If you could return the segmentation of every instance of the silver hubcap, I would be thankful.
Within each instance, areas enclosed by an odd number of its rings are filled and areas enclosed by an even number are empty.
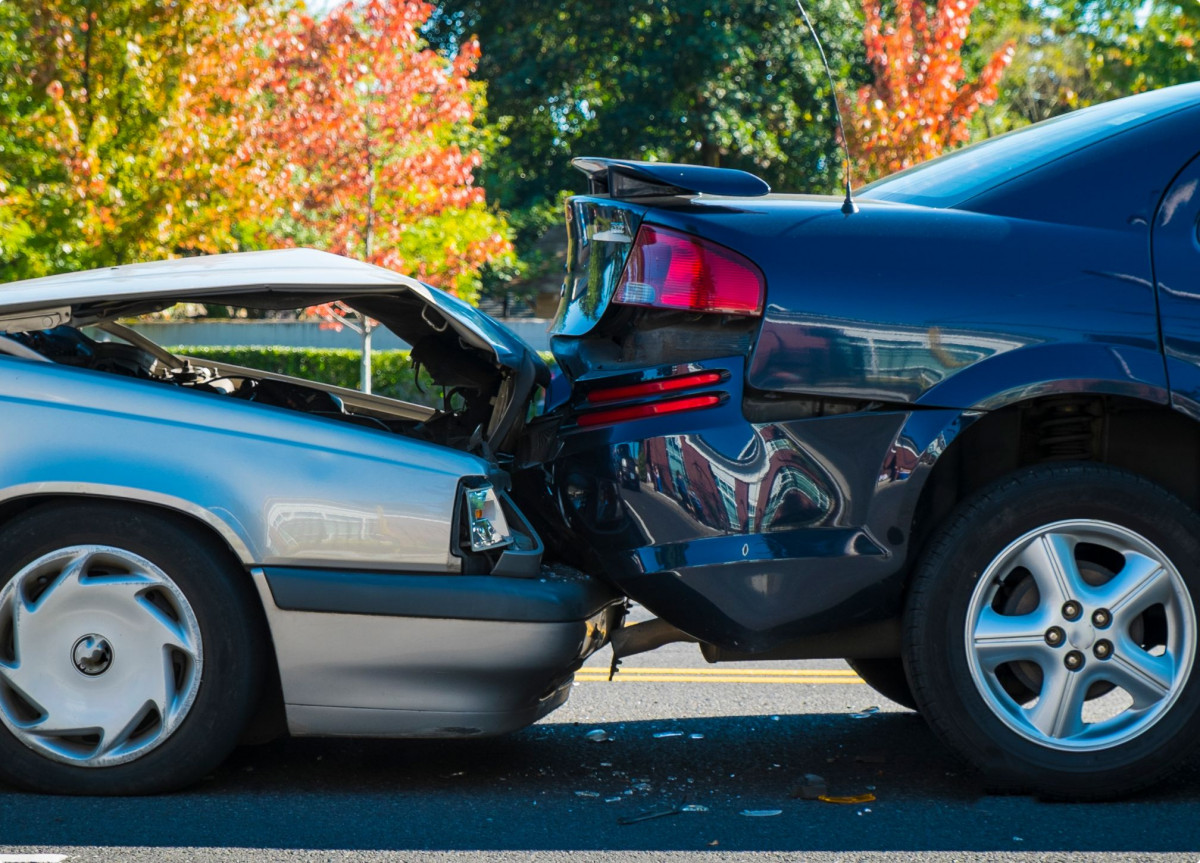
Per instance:
[[[103,546],[76,546],[49,553],[23,568],[0,591],[0,720],[20,742],[51,759],[77,766],[102,767],[134,760],[165,741],[188,713],[200,685],[203,657],[199,627],[189,602],[170,577],[148,560],[125,550]]]
[[[1196,646],[1196,614],[1185,583],[1168,558],[1144,537],[1118,525],[1098,520],[1062,521],[1030,531],[1003,550],[980,577],[969,607],[965,635],[968,663],[975,686],[991,711],[1016,733],[1039,744],[1059,750],[1082,751],[1110,748],[1137,737],[1162,717],[1178,697],[1190,674]]]

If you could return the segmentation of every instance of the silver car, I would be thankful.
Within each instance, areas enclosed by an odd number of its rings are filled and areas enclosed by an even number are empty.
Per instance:
[[[549,371],[534,352],[498,324],[452,296],[390,271],[317,251],[295,249],[140,264],[19,282],[0,290],[0,778],[35,791],[95,794],[148,793],[185,785],[215,767],[239,741],[282,726],[293,735],[460,737],[502,733],[530,724],[565,702],[574,670],[605,641],[621,615],[620,596],[577,571],[546,564],[538,535],[510,498],[494,452],[513,452]],[[174,356],[116,320],[190,301],[259,309],[299,308],[340,299],[397,332],[436,381],[457,394],[443,410],[209,361]]]

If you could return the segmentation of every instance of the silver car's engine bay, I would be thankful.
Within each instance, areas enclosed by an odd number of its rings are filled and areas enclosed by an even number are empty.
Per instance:
[[[81,329],[65,324],[48,329],[5,333],[4,338],[21,355],[65,365],[161,383],[301,412],[395,433],[463,450],[479,449],[503,375],[494,366],[462,349],[443,346],[437,335],[423,341],[413,348],[414,375],[422,365],[443,390],[442,405],[439,409],[264,372],[211,361],[175,356],[132,330],[118,324],[108,323],[96,326],[96,339]]]

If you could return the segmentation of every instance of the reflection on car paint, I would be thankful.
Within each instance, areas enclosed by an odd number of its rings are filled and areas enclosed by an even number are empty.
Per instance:
[[[793,312],[773,306],[768,309],[769,321],[760,339],[749,373],[758,388],[813,391],[895,401],[907,401],[925,392],[963,368],[1002,353],[1043,340],[1030,336],[982,334],[975,331],[933,326],[903,326]]]

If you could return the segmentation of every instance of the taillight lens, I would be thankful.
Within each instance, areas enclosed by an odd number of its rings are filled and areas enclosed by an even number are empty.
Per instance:
[[[692,374],[643,382],[624,386],[599,388],[586,393],[586,401],[590,403],[598,403],[618,401],[653,396],[688,389],[719,384],[726,376],[719,372],[702,372]]]
[[[701,238],[669,229],[641,225],[612,300],[620,304],[728,314],[761,315],[765,291],[765,281],[761,272],[753,262],[736,252]]]
[[[505,515],[492,485],[485,483],[476,488],[466,488],[463,492],[468,522],[468,534],[472,552],[478,552],[498,548],[511,544],[511,540]]]
[[[582,427],[615,423],[707,408],[718,406],[722,401],[722,396],[715,394],[704,394],[648,404],[599,410],[581,414],[577,418],[577,424]]]

